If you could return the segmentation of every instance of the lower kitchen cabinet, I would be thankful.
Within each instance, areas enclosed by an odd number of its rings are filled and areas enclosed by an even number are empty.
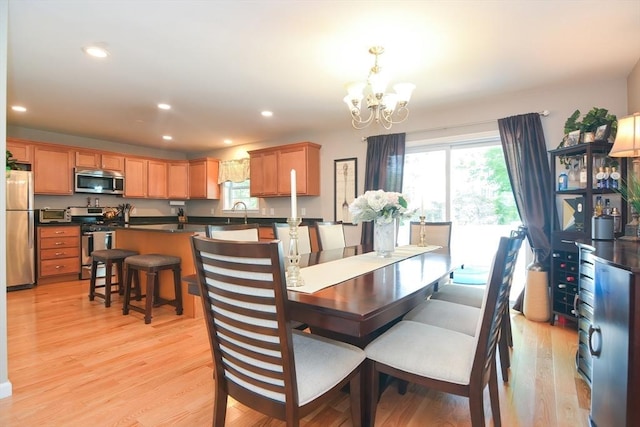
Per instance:
[[[80,271],[80,226],[42,226],[38,227],[37,237],[37,246],[38,284],[55,282],[78,279]]]

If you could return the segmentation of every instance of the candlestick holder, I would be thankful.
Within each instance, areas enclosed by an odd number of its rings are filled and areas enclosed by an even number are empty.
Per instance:
[[[420,221],[419,238],[419,242],[418,246],[421,247],[427,247],[426,238],[425,216],[419,216]]]
[[[289,218],[287,222],[289,226],[289,234],[290,238],[289,245],[289,251],[287,256],[286,275],[286,283],[288,287],[298,287],[304,285],[304,281],[300,274],[300,269],[299,265],[300,259],[300,254],[298,248],[298,227],[301,222],[301,218]]]

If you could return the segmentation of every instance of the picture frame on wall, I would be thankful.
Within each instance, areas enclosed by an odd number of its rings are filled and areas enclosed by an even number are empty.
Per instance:
[[[352,216],[349,211],[349,206],[356,197],[357,187],[357,158],[334,159],[334,205],[335,221],[341,221],[347,225],[353,224]]]

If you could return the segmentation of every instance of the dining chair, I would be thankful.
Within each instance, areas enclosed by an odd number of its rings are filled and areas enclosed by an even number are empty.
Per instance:
[[[332,221],[317,221],[315,224],[318,238],[319,250],[325,250],[341,248],[347,247],[346,246],[343,224],[341,221],[336,222]]]
[[[273,229],[275,238],[283,242],[283,250],[286,256],[289,251],[290,236],[289,233],[289,225],[286,223],[273,223]],[[298,252],[301,254],[311,253],[311,243],[309,230],[309,226],[298,226]]]
[[[344,386],[349,385],[353,426],[361,425],[360,400],[360,375],[365,356],[362,350],[354,346],[312,334],[291,329],[284,269],[282,244],[278,241],[260,242],[237,242],[216,240],[193,236],[191,242],[203,309],[215,371],[215,394],[213,414],[213,426],[224,426],[228,396],[244,405],[271,417],[286,421],[287,426],[299,426],[300,419],[339,393]]]
[[[483,292],[478,306],[463,304],[432,298],[426,300],[406,314],[403,319],[424,323],[467,334],[474,337],[481,317],[481,306],[488,287],[484,289],[477,289]],[[508,382],[508,369],[510,365],[509,348],[512,344],[511,339],[511,329],[508,303],[505,307],[499,341],[499,350],[503,382]],[[512,249],[514,251],[509,253],[507,276],[508,280],[507,297],[509,294],[519,251],[526,234],[521,229],[512,232],[510,238],[516,239]],[[443,289],[452,286],[465,286],[463,285],[445,285]]]
[[[514,237],[501,237],[493,262],[488,289],[481,308],[481,320],[477,325],[475,336],[411,320],[402,320],[369,344],[365,349],[367,356],[365,374],[372,385],[369,421],[374,425],[377,399],[379,388],[379,373],[385,373],[399,379],[448,393],[464,396],[469,400],[472,427],[485,426],[483,392],[488,384],[494,426],[501,426],[499,405],[495,355],[505,307],[508,303],[509,274],[518,243]]]
[[[206,237],[222,240],[239,241],[250,241],[255,242],[259,241],[259,225],[255,222],[250,224],[235,224],[213,225],[207,225],[206,230]]]
[[[425,226],[426,240],[427,244],[432,245],[440,246],[444,248],[450,248],[452,225],[452,221],[444,221],[442,222],[425,222]],[[410,221],[410,244],[417,245],[420,241],[420,222],[416,221]]]

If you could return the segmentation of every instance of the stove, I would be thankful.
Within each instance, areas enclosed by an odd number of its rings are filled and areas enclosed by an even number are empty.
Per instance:
[[[69,207],[69,211],[71,216],[71,222],[80,224],[81,232],[81,261],[82,265],[80,279],[91,279],[91,253],[95,250],[110,249],[115,248],[115,227],[125,224],[120,216],[108,220],[104,218],[104,213],[116,210],[116,208],[104,207]],[[105,276],[105,269],[103,264],[98,264],[97,278]]]

